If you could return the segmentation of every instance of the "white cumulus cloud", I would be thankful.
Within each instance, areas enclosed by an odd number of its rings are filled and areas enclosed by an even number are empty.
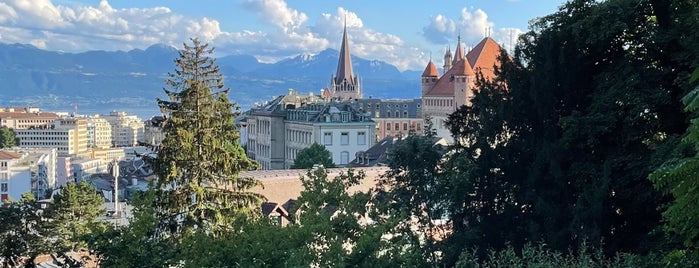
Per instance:
[[[511,50],[518,36],[524,32],[520,29],[516,28],[496,28],[494,22],[490,21],[486,12],[480,9],[475,9],[471,10],[465,7],[461,9],[459,18],[453,19],[441,14],[435,16],[431,18],[429,24],[422,29],[422,34],[425,39],[435,44],[442,44],[447,45],[453,43],[458,35],[460,35],[463,43],[467,46],[472,46],[476,44],[488,34],[491,37],[499,43],[507,50]]]

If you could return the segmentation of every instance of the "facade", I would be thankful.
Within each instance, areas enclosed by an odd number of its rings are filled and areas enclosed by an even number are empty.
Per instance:
[[[20,200],[22,194],[32,192],[37,199],[43,199],[50,198],[52,193],[56,186],[56,164],[57,154],[55,149],[30,149],[25,148],[14,151],[0,151],[0,202],[7,199]]]
[[[412,132],[419,134],[423,133],[422,103],[421,99],[359,99],[353,102],[353,106],[360,111],[365,113],[371,116],[372,120],[376,122],[375,135],[375,141],[382,140],[388,136],[399,137],[405,136]]]
[[[87,122],[87,139],[88,147],[93,148],[110,148],[112,145],[112,135],[111,124],[107,120],[96,115],[96,116],[86,118]]]
[[[27,129],[31,127],[47,125],[58,119],[58,115],[54,113],[43,113],[37,108],[30,108],[9,107],[5,108],[0,108],[0,127],[5,126],[12,129]]]
[[[86,119],[70,118],[55,119],[52,123],[40,126],[33,126],[27,129],[16,129],[15,131],[20,143],[20,147],[35,148],[56,148],[59,156],[65,156],[74,155],[83,156],[88,153],[87,136],[87,123]]]
[[[100,159],[82,158],[78,158],[74,159],[71,159],[71,166],[72,176],[76,183],[87,179],[93,174],[106,173],[108,172],[108,163],[104,162]]]
[[[115,160],[124,160],[126,157],[125,148],[92,148],[89,152],[89,157],[95,159],[99,159],[106,163]]]
[[[144,141],[144,127],[143,120],[134,115],[127,115],[126,112],[119,112],[115,111],[103,116],[111,125],[112,137],[112,147],[122,147],[137,146],[139,141]]]
[[[371,120],[369,116],[360,112],[347,102],[322,102],[319,96],[305,95],[301,98],[297,98],[297,94],[291,91],[291,94],[279,97],[263,106],[252,109],[246,113],[245,118],[247,137],[247,153],[249,157],[256,160],[262,164],[263,169],[288,169],[294,163],[297,153],[315,143],[324,145],[332,154],[333,162],[338,165],[346,165],[352,160],[356,152],[368,149],[374,142],[374,134],[375,122]]]
[[[441,77],[435,65],[431,60],[427,65],[422,75],[421,88],[423,112],[423,117],[430,117],[438,136],[447,138],[451,141],[451,134],[444,124],[448,115],[463,105],[471,105],[470,101],[474,95],[473,90],[475,84],[476,74],[480,72],[486,79],[492,79],[494,75],[494,66],[498,63],[497,59],[502,49],[491,37],[486,37],[469,52],[465,53],[459,37],[457,47],[452,59],[451,49],[447,49],[444,58],[443,73]]]

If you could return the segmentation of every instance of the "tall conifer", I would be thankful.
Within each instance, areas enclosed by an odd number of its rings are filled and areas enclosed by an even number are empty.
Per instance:
[[[242,147],[238,142],[240,135],[234,124],[234,119],[239,113],[239,107],[227,99],[230,89],[224,89],[223,78],[211,55],[214,51],[205,44],[201,44],[198,39],[191,39],[191,44],[186,43],[175,61],[176,67],[175,72],[169,74],[165,91],[169,97],[169,101],[158,99],[158,103],[167,118],[164,128],[166,136],[158,150],[154,168],[158,178],[155,189],[157,193],[155,203],[161,230],[173,234],[196,230],[204,231],[214,234],[224,231],[235,216],[248,213],[259,205],[264,197],[248,190],[261,183],[257,180],[239,177],[239,172],[257,168],[259,164],[247,158]]]

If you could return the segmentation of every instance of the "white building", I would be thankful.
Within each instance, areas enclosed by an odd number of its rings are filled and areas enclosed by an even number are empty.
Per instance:
[[[87,137],[87,123],[86,119],[70,118],[55,119],[51,124],[40,126],[33,126],[26,129],[16,129],[15,132],[20,141],[19,146],[29,148],[56,148],[59,156],[75,155],[82,156],[88,154]]]
[[[20,200],[22,194],[32,192],[36,198],[41,199],[49,198],[56,186],[56,164],[57,154],[55,149],[28,149],[25,148],[14,151],[0,151],[0,199],[3,201],[7,199]]]
[[[107,120],[111,125],[112,137],[112,145],[115,147],[125,147],[138,145],[138,141],[144,141],[144,124],[142,119],[134,115],[127,115],[126,112],[121,112],[113,111],[108,115],[104,115],[103,118]]]
[[[293,163],[298,153],[314,143],[322,144],[331,152],[333,161],[336,165],[343,166],[349,163],[354,157],[357,152],[366,150],[374,144],[374,138],[375,123],[366,115],[353,108],[349,103],[328,102],[306,103],[299,107],[292,103],[288,102],[290,95],[281,96],[264,106],[252,109],[246,114],[247,148],[248,156],[262,164],[263,169],[288,169]]]
[[[104,162],[100,159],[81,158],[79,159],[71,159],[71,166],[72,176],[77,183],[88,178],[93,174],[104,173],[108,173],[108,163]]]
[[[87,117],[87,139],[88,147],[93,148],[110,148],[112,145],[112,131],[111,124],[105,119],[98,116],[100,115],[94,115],[96,116]]]

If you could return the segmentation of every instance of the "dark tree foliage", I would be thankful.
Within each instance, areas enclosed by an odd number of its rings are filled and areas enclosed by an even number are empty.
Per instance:
[[[660,224],[659,209],[665,201],[647,179],[648,174],[668,157],[686,126],[686,117],[681,110],[680,97],[688,91],[687,84],[675,79],[686,75],[697,62],[697,49],[685,39],[697,40],[697,33],[687,34],[687,38],[667,35],[689,24],[696,25],[697,3],[692,1],[638,1],[622,0],[596,1],[574,0],[566,4],[557,12],[533,22],[530,31],[521,37],[514,55],[502,55],[495,82],[478,79],[478,89],[472,107],[463,107],[451,115],[448,123],[457,142],[453,155],[445,164],[446,184],[452,187],[448,200],[454,223],[454,232],[445,260],[452,264],[463,245],[503,249],[508,244],[518,248],[529,242],[544,241],[555,250],[574,248],[585,240],[609,253],[620,251],[645,253],[659,240],[652,233]]]
[[[0,205],[0,219],[2,219],[2,224],[0,224],[0,259],[3,267],[18,267],[24,265],[31,266],[35,265],[35,260],[39,255],[49,253],[48,241],[45,235],[45,225],[43,220],[39,213],[39,204],[31,194],[24,194],[21,200],[12,202],[6,202]]]
[[[239,108],[228,100],[229,89],[223,90],[223,78],[218,67],[210,56],[214,52],[206,44],[202,44],[196,39],[192,39],[190,44],[185,44],[175,62],[176,68],[167,81],[168,89],[164,89],[170,99],[157,101],[167,118],[164,127],[165,137],[158,151],[153,166],[159,178],[154,186],[154,190],[158,192],[155,202],[160,231],[175,236],[185,233],[189,230],[202,229],[215,234],[227,230],[228,226],[236,215],[248,214],[258,206],[263,199],[261,195],[248,191],[261,183],[255,179],[238,177],[239,172],[257,168],[258,164],[252,160],[248,159],[238,141],[240,135],[234,124]]]
[[[16,136],[13,130],[5,126],[4,126],[0,128],[0,149],[12,147],[18,145],[18,141]]]
[[[297,155],[291,168],[294,169],[306,169],[314,167],[316,165],[322,165],[327,168],[331,168],[335,167],[332,158],[331,152],[326,149],[324,145],[321,145],[317,143],[313,143],[312,145],[308,147],[301,150]]]

